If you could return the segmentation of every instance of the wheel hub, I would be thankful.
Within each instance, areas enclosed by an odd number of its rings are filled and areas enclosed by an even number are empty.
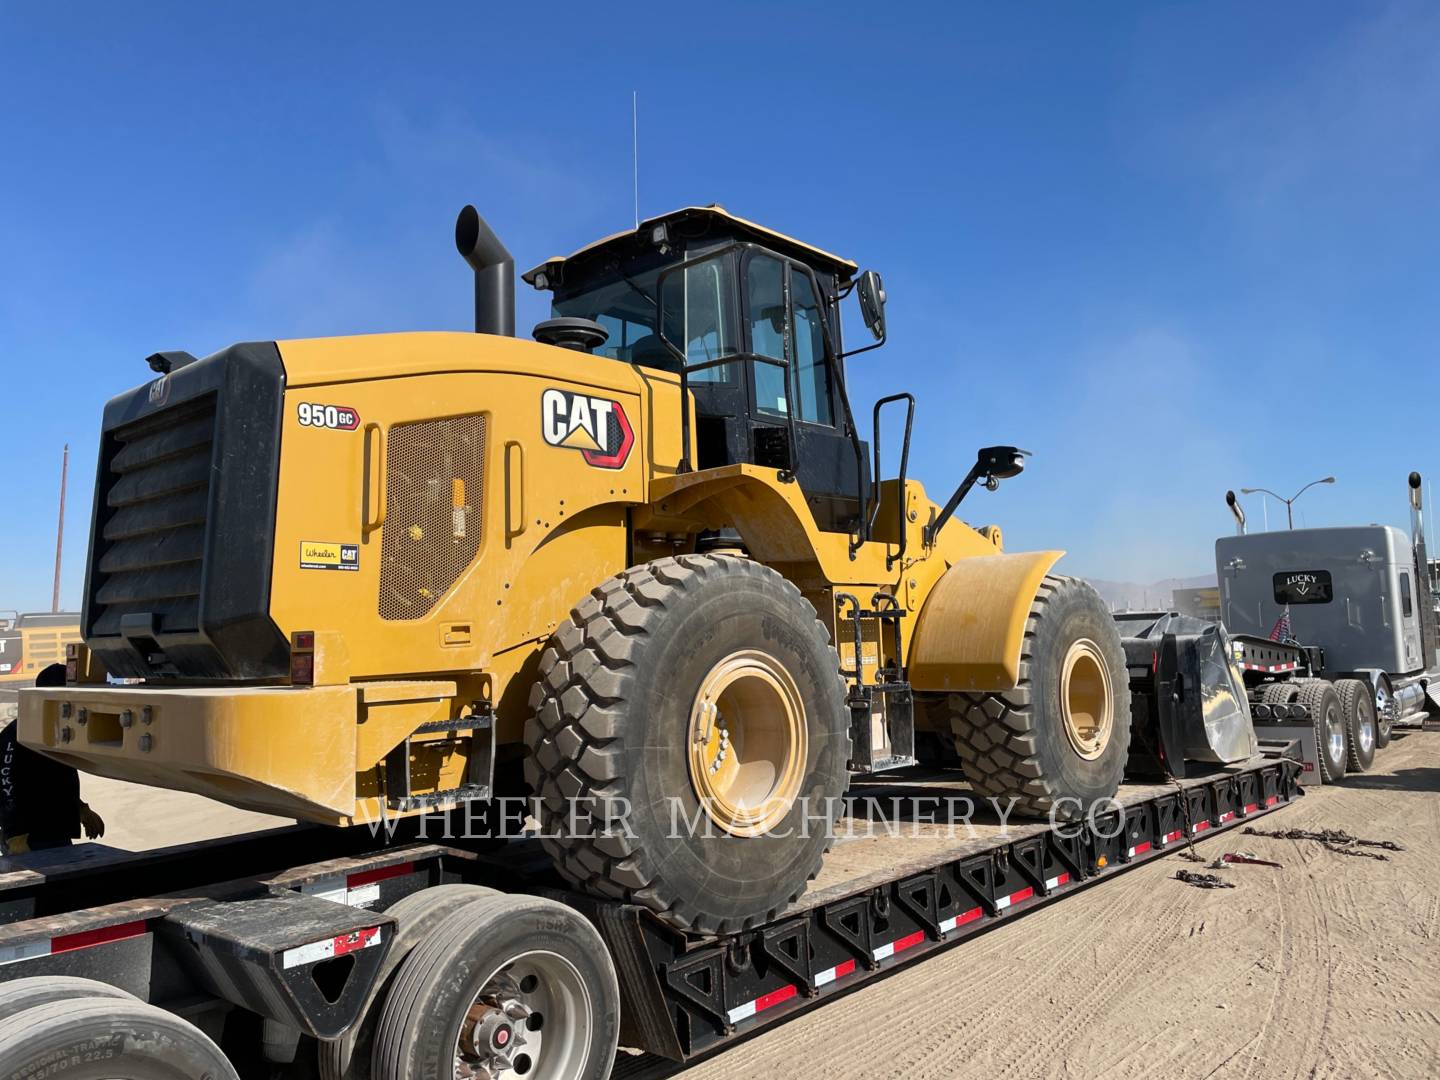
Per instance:
[[[484,984],[461,1023],[454,1049],[454,1080],[562,1080],[574,1075],[588,1054],[591,1038],[589,992],[574,965],[555,953],[535,952],[522,955],[506,964]]]
[[[692,707],[687,739],[689,772],[694,793],[712,821],[734,836],[758,836],[783,821],[799,792],[809,749],[805,707],[793,678],[775,658],[758,650],[739,650],[719,662],[702,681]]]
[[[1109,744],[1114,727],[1114,697],[1109,670],[1098,645],[1087,637],[1072,642],[1063,661],[1060,694],[1065,730],[1073,750],[1084,759],[1093,761],[1102,755]]]

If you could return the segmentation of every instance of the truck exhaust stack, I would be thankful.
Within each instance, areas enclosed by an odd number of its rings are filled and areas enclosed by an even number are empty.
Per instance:
[[[1237,535],[1246,535],[1246,517],[1233,490],[1226,490],[1226,501],[1237,523]]]
[[[515,336],[514,258],[473,205],[466,205],[458,215],[455,228],[455,241],[458,252],[474,270],[475,290],[475,331],[479,333]]]

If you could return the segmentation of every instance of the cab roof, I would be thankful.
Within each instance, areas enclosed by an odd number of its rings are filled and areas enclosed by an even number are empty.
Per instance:
[[[664,224],[673,237],[700,238],[712,231],[723,229],[762,243],[778,253],[806,263],[818,270],[833,274],[839,283],[847,282],[860,268],[855,263],[733,214],[718,204],[682,208],[643,220],[637,228],[616,233],[593,242],[577,250],[567,257],[551,257],[522,275],[522,279],[533,286],[543,271],[553,283],[557,276],[555,271],[566,264],[580,260],[587,261],[600,254],[629,255],[638,247],[651,247],[655,228]]]

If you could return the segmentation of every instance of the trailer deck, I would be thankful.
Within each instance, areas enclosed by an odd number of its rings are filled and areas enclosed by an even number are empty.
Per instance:
[[[600,928],[621,979],[622,1044],[681,1062],[892,969],[1172,850],[1192,836],[1233,827],[1297,798],[1299,765],[1275,751],[1246,764],[1167,784],[1123,786],[1115,808],[1072,826],[1004,820],[951,774],[912,769],[857,782],[823,871],[794,905],[770,924],[718,938],[685,935],[665,927],[639,907],[576,895],[563,888],[536,841],[486,842],[401,838],[380,847],[368,831],[301,826],[135,854],[88,846],[0,861],[0,981],[31,975],[76,975],[108,982],[217,1032],[225,1012],[235,1006],[323,1039],[347,1028],[362,1006],[395,926],[383,912],[401,897],[432,885],[462,881],[556,898],[584,913]]]

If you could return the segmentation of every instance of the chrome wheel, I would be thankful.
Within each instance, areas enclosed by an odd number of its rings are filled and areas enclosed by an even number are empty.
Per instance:
[[[524,952],[503,965],[485,982],[462,1022],[454,1048],[454,1080],[498,1080],[523,1077],[538,1080],[562,1080],[579,1074],[588,1056],[593,1035],[591,993],[573,963],[558,954],[546,951]]]

